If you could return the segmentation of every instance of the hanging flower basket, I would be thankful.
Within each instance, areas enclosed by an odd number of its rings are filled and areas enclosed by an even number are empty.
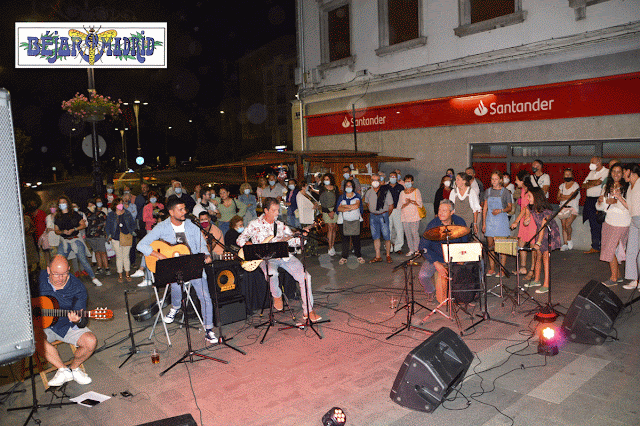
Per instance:
[[[95,91],[89,91],[89,97],[78,93],[71,99],[62,103],[62,109],[66,111],[77,119],[92,122],[100,121],[104,120],[106,116],[117,117],[121,112],[120,107],[121,101],[114,102],[107,96],[98,95]]]

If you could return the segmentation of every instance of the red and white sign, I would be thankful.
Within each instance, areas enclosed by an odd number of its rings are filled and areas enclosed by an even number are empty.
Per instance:
[[[640,73],[635,73],[608,77],[513,89],[487,93],[427,100],[368,108],[364,110],[357,110],[355,120],[349,110],[334,113],[306,116],[308,137],[353,133],[354,119],[357,132],[366,132],[457,125],[467,125],[484,123],[539,120],[640,113]]]

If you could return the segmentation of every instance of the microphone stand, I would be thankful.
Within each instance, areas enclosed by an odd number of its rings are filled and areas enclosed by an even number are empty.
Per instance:
[[[553,308],[559,304],[552,304],[551,289],[551,282],[549,278],[549,285],[547,303],[542,305],[538,302],[538,308],[530,311],[526,314],[530,314],[536,311],[534,318],[539,322],[554,322],[559,315],[565,316]],[[543,232],[546,228],[547,234],[547,243],[549,251],[549,259],[550,257],[550,235],[551,231],[549,223],[556,218],[560,211],[579,194],[579,190],[575,190],[569,199],[564,202],[559,208],[558,211],[554,212],[546,222],[545,226],[540,228],[532,238],[528,242],[529,244],[535,240],[541,232]],[[541,250],[540,254],[541,258],[540,261],[543,262],[542,258],[543,254]]]
[[[238,352],[246,356],[246,352],[228,343],[234,337],[227,338],[223,335],[222,320],[221,322],[220,314],[218,296],[218,289],[214,287],[214,301],[213,306],[215,314],[215,317],[218,323],[217,325],[220,335],[218,341],[225,346]],[[213,253],[209,250],[209,246],[214,247],[217,245],[223,248],[223,250],[227,250],[227,247],[218,239],[210,233],[210,232],[200,225],[199,221],[196,219],[191,222],[198,227],[204,234],[208,244],[207,249],[211,258],[213,258]],[[210,268],[215,272],[214,267]],[[196,218],[192,215],[191,219]],[[210,345],[207,348],[214,346]]]

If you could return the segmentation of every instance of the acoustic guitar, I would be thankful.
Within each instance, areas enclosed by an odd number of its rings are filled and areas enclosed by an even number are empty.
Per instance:
[[[192,254],[188,246],[184,244],[170,244],[162,240],[156,240],[151,243],[152,250],[162,254],[168,258],[169,258]],[[156,264],[159,259],[154,256],[145,256],[146,267],[154,274],[156,271]],[[214,255],[214,260],[234,260],[234,254],[226,252],[219,256]]]
[[[58,301],[54,296],[39,296],[32,299],[32,304],[34,319],[34,325],[40,328],[47,328],[56,323],[59,317],[65,317],[70,313],[74,313],[82,317],[86,317],[99,320],[111,319],[113,316],[113,312],[105,308],[98,308],[89,311],[85,310],[74,310],[60,309]]]

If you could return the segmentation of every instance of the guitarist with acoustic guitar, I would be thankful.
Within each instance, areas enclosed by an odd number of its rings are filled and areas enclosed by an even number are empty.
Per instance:
[[[187,254],[205,254],[205,263],[211,263],[212,259],[209,255],[206,242],[200,228],[186,218],[187,212],[184,201],[176,197],[169,197],[166,206],[169,217],[152,228],[147,234],[137,245],[137,250],[146,255],[146,263],[150,270],[155,266],[155,262],[149,262],[154,259],[161,260],[168,257],[159,250],[154,250],[152,243],[159,241],[173,245],[177,244],[188,248]],[[208,344],[217,344],[218,340],[213,330],[213,306],[205,276],[203,271],[203,278],[191,280],[191,284],[199,298],[205,327],[205,339]],[[164,322],[172,323],[181,306],[182,291],[178,283],[171,283],[171,308],[168,314],[164,316]]]
[[[288,241],[290,246],[296,247],[300,245],[300,238],[295,236],[291,228],[277,220],[280,205],[277,199],[270,197],[266,197],[263,202],[263,214],[250,222],[237,239],[237,244],[241,247],[247,244],[258,244],[268,242],[279,242]],[[298,283],[300,288],[304,319],[309,318],[313,323],[318,321],[322,318],[313,311],[313,300],[310,275],[304,271],[303,264],[295,257],[291,255],[287,258],[276,258],[268,260],[269,264],[269,269],[272,273],[270,281],[270,287],[273,298],[274,308],[280,312],[283,308],[282,293],[279,287],[278,268],[280,267],[287,271]],[[261,262],[260,267],[266,272],[265,262]],[[309,301],[309,306],[307,306],[307,296]],[[306,286],[304,285],[306,273]]]
[[[48,381],[50,386],[59,386],[74,379],[78,384],[89,384],[93,380],[78,367],[91,356],[96,348],[97,338],[91,330],[86,327],[87,317],[81,314],[86,309],[87,299],[87,291],[82,282],[76,277],[69,273],[69,265],[65,257],[57,254],[52,260],[46,270],[41,271],[39,279],[39,300],[48,296],[57,299],[57,308],[72,311],[54,321],[50,326],[43,322],[47,317],[39,315],[36,308],[34,320],[34,327],[37,351],[51,364],[59,369],[53,379]],[[72,362],[67,369],[56,348],[50,343],[57,340],[77,346]]]

